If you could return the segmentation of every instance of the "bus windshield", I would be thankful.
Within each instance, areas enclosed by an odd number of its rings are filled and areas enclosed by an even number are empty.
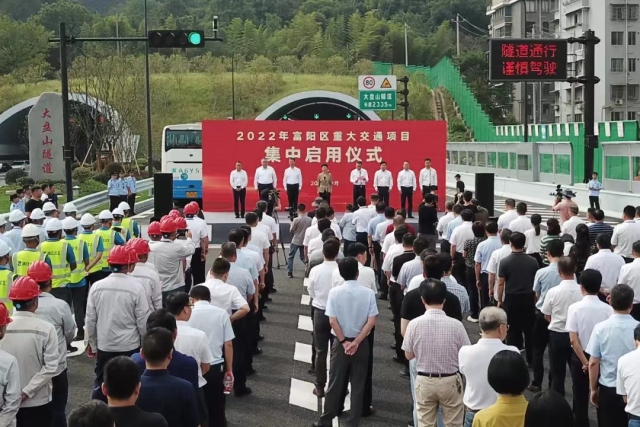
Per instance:
[[[198,149],[202,148],[202,130],[188,130],[184,129],[178,130],[167,129],[165,132],[165,150],[176,149]]]

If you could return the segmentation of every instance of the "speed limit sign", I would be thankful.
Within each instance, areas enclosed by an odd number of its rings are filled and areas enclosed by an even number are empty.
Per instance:
[[[364,88],[367,89],[373,89],[375,86],[376,81],[374,77],[372,76],[365,76],[362,83]]]

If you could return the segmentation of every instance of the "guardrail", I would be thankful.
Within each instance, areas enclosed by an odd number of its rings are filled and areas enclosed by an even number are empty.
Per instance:
[[[74,204],[78,210],[78,214],[82,214],[94,208],[109,202],[108,191],[106,190],[79,198],[73,201]],[[137,181],[137,189],[138,193],[153,190],[153,178],[146,179]],[[137,204],[138,210],[149,209],[148,204],[149,202],[152,207],[153,199],[147,199],[151,202],[144,201]],[[2,213],[0,217],[4,217],[8,222],[9,213]],[[62,209],[64,205],[59,207]]]

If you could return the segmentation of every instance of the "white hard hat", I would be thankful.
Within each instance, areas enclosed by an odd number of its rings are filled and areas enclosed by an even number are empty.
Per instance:
[[[16,209],[16,210],[11,211],[9,218],[9,222],[14,223],[20,222],[21,221],[26,218],[25,214],[21,211]]]
[[[61,221],[63,230],[72,230],[77,228],[78,227],[78,223],[76,219],[71,216],[69,216],[65,218],[65,219]],[[49,222],[53,221],[54,220],[50,220]],[[47,223],[48,227],[49,223]]]
[[[66,213],[73,212],[77,212],[77,209],[73,202],[67,202],[69,203],[65,203],[63,207],[63,212]]]
[[[46,224],[45,229],[47,232],[52,231],[58,231],[62,230],[63,226],[61,221],[57,218],[53,218],[48,220]]]
[[[126,202],[121,202],[117,207],[123,211],[127,211],[131,209],[129,204]]]
[[[41,208],[37,208],[32,211],[31,216],[30,215],[31,220],[41,220],[46,218],[46,217],[44,213]]]
[[[0,215],[0,227],[5,225],[7,222],[5,218],[4,219],[4,215]]]
[[[124,216],[124,213],[122,209],[118,207],[119,208],[115,208],[112,212],[113,217],[114,216],[118,215],[119,216]]]
[[[42,209],[44,213],[45,212],[56,211],[57,209],[55,205],[51,202],[45,202]]]
[[[8,255],[11,250],[11,249],[8,244],[1,240],[0,241],[0,257],[2,257]]]
[[[80,221],[80,225],[83,226],[90,226],[95,224],[95,219],[93,215],[89,213],[85,213],[81,218]]]
[[[108,210],[102,210],[98,216],[99,221],[100,220],[109,220],[113,219],[113,217],[112,213]]]
[[[32,224],[28,224],[22,229],[21,236],[22,238],[26,238],[39,237],[41,233],[40,234],[40,230],[36,225]]]

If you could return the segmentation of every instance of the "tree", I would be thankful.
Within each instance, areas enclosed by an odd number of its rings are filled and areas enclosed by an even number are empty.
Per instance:
[[[46,65],[46,56],[50,48],[48,41],[49,34],[43,26],[31,21],[23,23],[15,21],[5,15],[0,17],[0,75],[4,74],[15,73],[30,67],[41,67]]]
[[[90,11],[85,7],[81,5],[75,0],[59,0],[53,3],[47,3],[42,6],[39,11],[33,18],[36,22],[45,27],[46,30],[51,31],[57,34],[59,31],[59,23],[63,21],[66,25],[66,30],[67,34],[71,34],[76,36],[80,35],[81,26],[86,23],[91,24],[93,17]]]

